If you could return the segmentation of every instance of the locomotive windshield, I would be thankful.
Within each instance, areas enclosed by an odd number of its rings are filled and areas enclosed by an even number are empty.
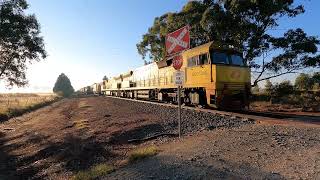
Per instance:
[[[234,55],[230,55],[231,63],[233,65],[235,65],[244,66],[244,62],[243,58],[239,55],[233,54]]]
[[[218,52],[213,52],[211,58],[212,56],[212,60],[213,64],[229,64],[229,59],[227,54],[226,53]]]
[[[245,66],[244,60],[240,54],[235,54],[223,52],[212,51],[211,54],[210,52],[212,64],[224,64],[240,66]]]

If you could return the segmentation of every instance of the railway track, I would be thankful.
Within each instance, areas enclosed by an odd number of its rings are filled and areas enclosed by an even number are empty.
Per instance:
[[[214,109],[189,106],[182,106],[182,109],[194,110],[195,111],[210,113],[215,114],[222,116],[228,116],[231,118],[241,118],[245,120],[253,120],[257,122],[258,123],[284,124],[294,124],[301,125],[316,124],[320,126],[320,116],[304,115],[285,114],[277,113],[262,112],[250,111],[225,111]],[[161,106],[172,107],[176,108],[179,106],[171,103],[167,103],[155,101],[151,101],[135,99],[131,99],[119,97],[109,96],[105,96],[107,97],[125,100],[130,101],[145,103],[153,104]]]

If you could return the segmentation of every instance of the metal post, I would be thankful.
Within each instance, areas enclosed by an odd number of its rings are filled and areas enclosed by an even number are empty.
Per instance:
[[[178,124],[179,138],[181,137],[181,88],[182,87],[178,86]]]

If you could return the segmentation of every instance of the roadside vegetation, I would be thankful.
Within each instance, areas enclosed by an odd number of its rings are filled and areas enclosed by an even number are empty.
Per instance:
[[[115,170],[114,169],[112,166],[105,164],[99,164],[94,166],[90,169],[85,171],[81,171],[76,174],[72,179],[75,180],[88,180],[97,179],[97,178],[105,175],[110,173]]]
[[[100,177],[102,177],[114,171],[115,169],[113,166],[101,163],[93,166],[90,169],[86,170],[80,171],[73,176],[72,179],[75,180],[89,180],[96,179]],[[127,162],[123,165],[125,165],[128,163],[133,163],[140,160],[156,155],[158,152],[158,148],[155,146],[146,146],[148,147],[143,147],[133,150],[129,155],[127,160],[124,160]]]
[[[260,86],[255,86],[252,90],[252,102],[253,100],[252,107],[253,109],[257,110],[265,108],[265,110],[276,111],[301,111],[320,112],[320,73],[308,74],[301,73],[295,80],[294,84],[287,80],[279,83],[274,83],[274,84],[270,81],[266,81],[264,89],[259,87]]]
[[[61,98],[60,97],[54,94],[25,94],[16,93],[12,94],[0,94],[0,122],[8,119],[14,117],[24,114],[24,113],[32,111],[47,105],[56,101]]]
[[[156,155],[158,152],[158,151],[157,147],[153,146],[148,146],[150,147],[146,147],[135,150],[130,154],[129,159],[128,159],[131,163],[148,157]]]

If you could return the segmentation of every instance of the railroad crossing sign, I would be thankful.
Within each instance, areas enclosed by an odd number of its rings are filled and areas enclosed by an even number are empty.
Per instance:
[[[173,59],[173,63],[172,61],[173,67],[177,70],[178,70],[182,67],[183,63],[183,59],[182,56],[178,55],[179,56],[175,56]]]
[[[183,51],[190,48],[190,37],[189,26],[185,26],[173,32],[168,34],[166,37],[166,41],[165,41],[167,56],[171,56],[176,55],[174,58],[173,59],[173,67],[177,70],[175,73],[175,85],[177,85],[178,86],[177,91],[178,111],[178,127],[179,137],[181,137],[181,86],[183,86],[184,82],[184,72],[179,70],[183,64],[183,59],[180,54],[179,56],[178,54]]]
[[[184,82],[184,72],[182,71],[176,71],[175,74],[175,85],[179,86],[183,86]]]
[[[178,53],[190,48],[190,37],[189,26],[185,26],[173,32],[168,34],[166,37],[166,42],[165,42],[167,54],[170,55]]]

